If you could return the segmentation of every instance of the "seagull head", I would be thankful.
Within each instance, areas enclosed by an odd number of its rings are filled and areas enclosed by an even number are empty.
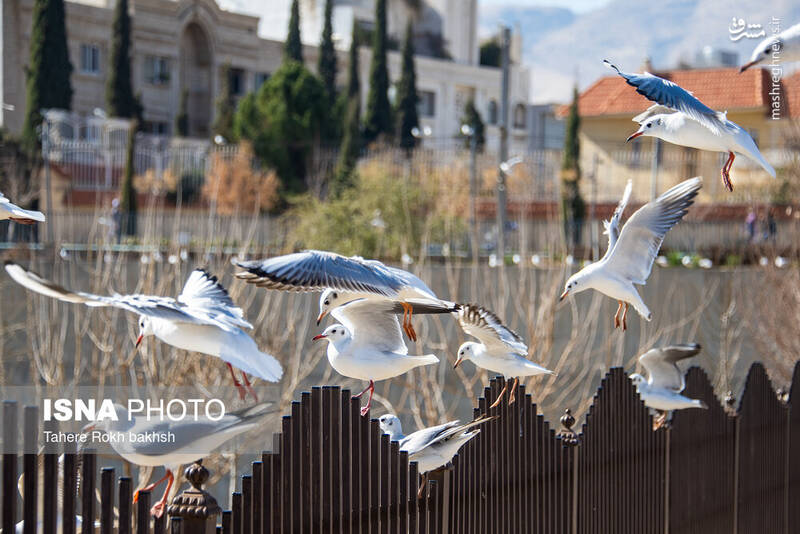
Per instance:
[[[633,373],[629,378],[631,381],[637,388],[642,384],[646,382],[646,380],[644,376],[638,373]]]
[[[749,61],[741,66],[739,70],[740,73],[767,60],[773,52],[780,54],[782,43],[781,41],[773,38],[767,38],[757,45],[753,52]]]
[[[399,439],[402,435],[402,429],[400,420],[396,415],[390,414],[386,414],[378,418],[380,429],[394,440]]]
[[[347,328],[340,324],[335,324],[326,328],[322,333],[317,335],[312,338],[313,341],[324,339],[327,340],[335,345],[349,339],[351,335]]]
[[[584,269],[572,275],[566,282],[564,290],[560,296],[559,301],[563,300],[569,294],[577,293],[587,289],[590,287],[587,283],[588,272]]]
[[[154,334],[152,327],[152,323],[149,317],[142,315],[139,318],[139,334],[136,341],[136,349],[140,346],[144,338],[145,337]]]
[[[319,314],[317,318],[317,325],[319,325],[324,317],[333,309],[342,304],[340,301],[340,294],[338,291],[328,288],[323,291],[320,297],[319,304]]]
[[[457,359],[453,367],[454,369],[458,367],[464,360],[471,360],[475,353],[475,349],[478,343],[472,342],[464,342],[459,348],[457,355]]]
[[[626,139],[626,143],[640,136],[647,136],[660,137],[660,134],[664,131],[665,125],[665,115],[654,115],[649,117],[640,124],[640,128]]]

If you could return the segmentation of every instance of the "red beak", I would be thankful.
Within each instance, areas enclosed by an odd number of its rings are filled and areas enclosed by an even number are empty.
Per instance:
[[[638,132],[636,132],[628,137],[626,140],[626,142],[628,142],[644,134],[640,131]]]
[[[320,334],[313,337],[312,340],[315,341],[326,338],[327,336],[323,334]]]
[[[137,338],[135,346],[137,348],[140,346],[143,340],[144,335],[142,334],[140,334]]]
[[[739,74],[743,72],[757,63],[756,61],[751,61],[741,66],[739,70]]]
[[[559,301],[563,301],[563,300],[568,294],[569,290],[566,290],[560,295],[559,300]]]

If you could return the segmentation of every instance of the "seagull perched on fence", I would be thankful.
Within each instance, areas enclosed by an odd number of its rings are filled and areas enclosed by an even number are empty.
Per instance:
[[[504,387],[491,407],[499,405],[507,389],[509,379],[514,376],[514,381],[509,398],[509,405],[514,403],[516,390],[520,376],[529,376],[541,374],[553,374],[553,372],[527,359],[528,347],[519,335],[507,328],[495,314],[480,306],[472,304],[463,304],[457,315],[459,324],[466,334],[478,338],[479,342],[465,342],[460,346],[454,368],[458,367],[464,360],[469,360],[479,367],[492,371],[502,373],[506,379]]]
[[[774,178],[776,174],[771,165],[765,160],[749,133],[738,125],[726,118],[726,112],[718,112],[708,107],[690,93],[676,84],[647,72],[640,74],[625,73],[605,59],[604,64],[613,69],[642,95],[656,104],[632,119],[641,127],[626,140],[630,141],[640,136],[652,136],[674,144],[703,150],[727,153],[728,158],[721,171],[723,182],[728,191],[733,191],[729,173],[735,157],[735,153],[743,154],[757,163]]]
[[[614,326],[627,329],[627,313],[629,303],[648,321],[652,320],[652,315],[633,284],[644,285],[651,272],[653,264],[667,231],[680,221],[687,212],[702,185],[702,181],[698,176],[680,183],[637,210],[620,230],[620,219],[630,197],[632,185],[629,181],[625,192],[610,221],[605,223],[605,232],[609,237],[608,249],[600,260],[585,267],[568,279],[559,300],[564,299],[569,293],[576,293],[589,289],[595,289],[608,296],[618,300],[619,305],[614,318]],[[624,304],[624,312],[619,319]]]
[[[407,436],[403,436],[401,422],[395,415],[389,414],[379,417],[379,424],[384,433],[389,434],[391,441],[399,441],[399,450],[408,453],[409,461],[417,462],[419,473],[423,476],[418,492],[418,499],[422,496],[427,480],[427,473],[443,466],[450,462],[462,446],[479,433],[481,429],[469,430],[471,428],[497,418],[499,416],[482,416],[468,423],[461,425],[457,420],[440,425],[421,429]]]
[[[439,358],[432,354],[416,356],[409,356],[395,311],[395,305],[391,300],[378,301],[362,298],[338,307],[331,312],[334,317],[342,323],[329,326],[321,334],[314,336],[313,340],[324,339],[328,341],[327,356],[332,367],[339,373],[347,377],[370,381],[368,386],[354,398],[359,398],[369,390],[368,402],[361,410],[362,417],[368,413],[374,392],[374,381],[396,377],[419,366],[439,363]]]
[[[246,270],[235,275],[239,278],[264,288],[292,291],[322,291],[318,324],[331,310],[355,300],[367,298],[372,301],[387,301],[397,305],[403,314],[403,330],[412,341],[418,340],[411,321],[413,313],[449,313],[458,309],[455,303],[442,300],[419,278],[404,270],[388,266],[377,260],[367,260],[358,256],[348,257],[325,251],[310,250],[262,260],[246,261],[234,261],[235,265]]]
[[[45,221],[45,215],[39,211],[25,210],[10,202],[11,201],[0,192],[0,220],[11,220],[17,223],[29,225]]]
[[[228,413],[215,420],[202,416],[190,416],[177,420],[166,417],[136,417],[128,412],[126,408],[118,403],[114,405],[117,421],[110,418],[88,424],[82,429],[83,433],[95,431],[114,433],[114,439],[109,439],[110,445],[121,457],[135,465],[155,467],[164,466],[166,473],[161,479],[135,492],[133,501],[138,502],[139,491],[150,491],[167,480],[167,486],[162,498],[152,507],[151,514],[159,518],[164,512],[168,495],[174,481],[174,474],[181,465],[193,462],[205,456],[239,434],[260,426],[260,418],[268,413],[265,408],[272,403],[264,403]]]
[[[255,396],[245,372],[274,383],[281,379],[283,371],[280,363],[274,357],[259,350],[255,342],[242,328],[253,328],[244,318],[241,308],[235,306],[226,290],[214,276],[201,269],[194,270],[190,275],[180,295],[176,298],[135,294],[104,296],[81,292],[73,292],[45,279],[13,262],[7,261],[4,268],[14,280],[28,289],[52,298],[67,302],[84,304],[90,307],[115,307],[139,314],[139,334],[136,341],[137,348],[146,336],[153,335],[168,344],[178,348],[217,357],[226,362],[241,398],[245,397],[245,387]],[[241,369],[245,386],[240,385],[234,373],[233,366]]]
[[[764,63],[769,67],[773,60],[777,61],[781,66],[786,63],[794,61],[800,61],[800,23],[792,26],[777,34],[768,36],[755,47],[752,53],[749,61],[740,67],[740,73],[753,66]]]
[[[648,379],[638,373],[630,376],[646,406],[657,411],[659,415],[654,422],[654,429],[661,428],[666,422],[668,411],[692,408],[702,408],[707,410],[708,406],[701,400],[688,398],[680,394],[685,389],[685,377],[676,362],[695,356],[702,348],[697,344],[684,344],[651,349],[639,357],[639,363],[648,371]]]

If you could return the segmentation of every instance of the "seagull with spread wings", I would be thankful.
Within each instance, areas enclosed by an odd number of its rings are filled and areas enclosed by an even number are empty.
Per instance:
[[[455,303],[442,300],[419,278],[405,270],[388,266],[377,260],[367,260],[357,256],[347,257],[327,251],[310,250],[276,257],[264,260],[244,261],[234,261],[235,265],[246,270],[236,274],[237,278],[267,289],[291,291],[321,291],[320,312],[317,320],[318,324],[331,310],[355,300],[366,299],[373,302],[390,302],[403,313],[402,327],[409,339],[416,342],[417,336],[411,321],[413,314],[448,313],[455,311],[458,307]]]
[[[654,429],[661,428],[666,422],[668,412],[675,410],[691,408],[709,408],[702,400],[688,398],[681,394],[685,387],[685,378],[677,363],[685,359],[693,357],[700,352],[701,348],[699,344],[683,344],[651,349],[639,357],[639,362],[646,370],[648,374],[648,379],[637,373],[629,377],[635,385],[639,394],[646,406],[659,412],[659,416],[654,422]]]
[[[625,73],[605,59],[605,65],[613,69],[642,95],[655,104],[642,113],[633,118],[641,127],[626,139],[630,141],[641,136],[656,137],[673,144],[703,150],[727,153],[728,158],[721,171],[723,183],[730,192],[734,189],[729,175],[736,153],[743,154],[758,164],[774,178],[776,174],[772,166],[764,159],[754,141],[748,132],[735,123],[727,119],[726,112],[718,112],[708,107],[686,90],[670,81],[646,72],[642,74]]]
[[[353,398],[359,398],[369,390],[368,403],[361,409],[361,415],[365,416],[369,412],[374,391],[374,381],[392,378],[405,373],[419,366],[439,363],[439,358],[432,354],[415,356],[408,355],[408,350],[404,342],[394,303],[390,301],[377,301],[363,298],[335,308],[331,313],[341,324],[335,324],[327,328],[312,340],[328,340],[327,356],[330,364],[338,373],[351,378],[370,381],[368,386]]]
[[[645,320],[652,320],[652,314],[637,291],[635,285],[644,285],[651,272],[653,264],[667,231],[680,221],[693,203],[702,185],[702,181],[698,176],[678,184],[637,210],[620,230],[620,219],[630,198],[632,185],[629,181],[622,199],[609,222],[605,223],[605,232],[609,237],[609,246],[602,259],[583,268],[568,279],[560,298],[589,289],[594,289],[618,301],[619,305],[614,318],[614,326],[627,330],[627,315],[629,303]]]
[[[422,476],[422,482],[418,491],[418,498],[422,497],[427,480],[427,473],[444,466],[451,461],[455,455],[463,445],[479,433],[480,429],[469,430],[474,427],[497,418],[499,416],[482,416],[466,424],[460,424],[457,420],[440,425],[421,429],[407,436],[403,435],[401,422],[395,415],[387,414],[379,417],[379,424],[382,431],[390,436],[390,440],[399,442],[399,450],[408,453],[409,461],[417,461],[418,471]]]
[[[503,388],[491,408],[498,406],[507,390],[510,377],[514,377],[514,381],[509,397],[509,405],[515,402],[515,394],[520,376],[530,376],[542,374],[553,374],[553,372],[527,359],[528,347],[520,336],[505,326],[495,314],[480,306],[472,304],[464,304],[457,314],[459,324],[467,334],[479,340],[479,342],[465,342],[460,346],[454,368],[458,367],[464,360],[469,360],[479,367],[503,374],[506,380]]]
[[[252,325],[244,319],[242,310],[234,304],[226,290],[214,276],[201,269],[194,270],[190,275],[180,295],[176,298],[136,294],[105,296],[82,292],[74,292],[60,286],[13,262],[5,261],[5,269],[15,281],[30,290],[61,301],[82,304],[91,307],[116,307],[139,315],[139,334],[136,341],[137,348],[146,336],[154,335],[163,342],[178,348],[217,357],[226,362],[241,398],[245,396],[245,387],[256,397],[246,374],[250,374],[271,382],[279,381],[284,371],[276,358],[259,350],[255,342],[242,328],[252,329]],[[237,380],[233,369],[234,365],[242,371],[244,387]]]
[[[10,202],[11,201],[0,192],[0,220],[11,220],[17,223],[29,225],[45,221],[45,215],[39,211],[25,210]]]

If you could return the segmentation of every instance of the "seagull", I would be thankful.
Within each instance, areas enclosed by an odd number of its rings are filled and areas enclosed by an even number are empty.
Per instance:
[[[677,365],[678,361],[695,356],[702,348],[697,344],[684,344],[659,348],[650,350],[639,357],[639,362],[648,372],[648,379],[637,373],[630,376],[646,406],[659,412],[659,416],[654,423],[654,430],[662,427],[666,422],[668,411],[692,408],[702,408],[707,410],[708,406],[701,400],[688,398],[680,394],[685,389],[685,377]]]
[[[17,223],[29,225],[45,221],[45,216],[42,212],[23,209],[10,202],[11,201],[0,192],[0,220],[11,220]]]
[[[117,421],[110,418],[88,424],[82,429],[82,433],[97,431],[113,434],[113,439],[108,439],[109,444],[122,458],[135,465],[153,467],[164,466],[166,473],[161,479],[135,492],[133,502],[137,502],[141,491],[151,491],[166,480],[168,485],[162,497],[151,509],[151,514],[159,518],[165,511],[167,498],[174,481],[174,474],[181,465],[193,462],[205,456],[239,434],[261,426],[260,418],[268,413],[263,409],[272,403],[264,403],[228,413],[215,420],[204,416],[190,416],[177,420],[150,416],[137,418],[119,403],[114,405]]]
[[[569,293],[577,293],[591,288],[619,301],[619,305],[614,318],[615,329],[622,325],[623,330],[628,329],[626,321],[629,303],[633,305],[637,312],[648,321],[652,320],[652,315],[633,284],[644,285],[651,272],[653,263],[667,231],[680,221],[687,212],[702,185],[702,178],[696,177],[680,183],[637,210],[620,230],[620,219],[631,196],[632,182],[628,182],[625,192],[610,221],[604,222],[605,232],[609,237],[608,249],[600,260],[585,267],[568,279],[559,300],[564,299]],[[620,313],[624,303],[624,311],[620,322]]]
[[[479,433],[480,429],[468,430],[473,427],[498,418],[498,416],[481,416],[471,422],[461,425],[458,420],[419,430],[407,436],[403,435],[400,420],[394,414],[387,414],[379,417],[379,424],[382,431],[390,436],[391,441],[399,441],[399,450],[408,453],[409,461],[417,462],[419,473],[423,475],[422,482],[418,491],[418,498],[422,497],[427,480],[427,473],[443,466],[450,462],[462,446]]]
[[[400,324],[394,311],[394,304],[390,301],[374,301],[367,298],[363,298],[348,303],[333,310],[332,315],[342,324],[335,324],[328,327],[320,334],[313,337],[314,341],[324,339],[328,341],[327,356],[332,367],[340,374],[352,378],[369,381],[368,386],[353,398],[359,398],[369,390],[368,402],[361,410],[361,415],[365,416],[369,412],[374,391],[374,381],[392,378],[405,373],[419,366],[439,363],[439,358],[432,354],[415,356],[409,356],[407,348],[403,340]]]
[[[721,171],[723,183],[729,191],[733,190],[729,172],[735,158],[735,153],[743,154],[757,163],[774,178],[776,174],[772,166],[765,160],[749,133],[738,125],[726,118],[726,112],[717,112],[708,107],[690,93],[674,83],[649,73],[633,74],[623,72],[616,66],[604,59],[606,65],[613,69],[642,95],[656,104],[632,119],[641,127],[626,139],[630,141],[640,136],[652,136],[677,145],[703,150],[727,153],[728,158]]]
[[[783,31],[777,34],[769,36],[760,42],[753,50],[750,60],[740,67],[740,73],[754,66],[765,62],[769,59],[773,59],[781,64],[796,61],[800,61],[800,23],[794,25]]]
[[[417,336],[411,321],[413,313],[448,313],[458,310],[455,303],[442,300],[419,278],[405,270],[388,266],[377,260],[367,260],[359,256],[347,257],[327,251],[309,250],[302,252],[275,257],[264,260],[234,261],[235,265],[246,270],[236,274],[236,277],[261,287],[290,291],[322,291],[317,325],[331,310],[355,300],[366,298],[373,301],[388,301],[398,305],[403,313],[403,329],[411,341],[417,341]]]
[[[458,367],[464,360],[471,360],[479,367],[503,374],[506,379],[503,389],[496,400],[490,407],[494,408],[499,405],[507,389],[509,377],[514,377],[514,382],[509,397],[509,405],[514,403],[516,390],[520,376],[529,376],[543,374],[553,374],[553,372],[527,359],[528,347],[519,335],[507,328],[495,314],[479,305],[465,303],[457,314],[459,324],[466,334],[478,338],[479,342],[465,342],[460,346],[454,368]]]
[[[271,355],[261,352],[252,338],[242,328],[252,329],[252,325],[244,319],[242,310],[235,306],[226,290],[215,277],[202,269],[196,269],[190,275],[180,295],[176,298],[143,295],[139,294],[104,296],[81,292],[72,292],[13,262],[5,261],[5,269],[15,281],[32,291],[66,302],[81,303],[91,307],[115,307],[139,314],[139,334],[136,341],[137,349],[146,336],[154,335],[162,341],[177,348],[217,357],[226,362],[241,398],[245,398],[245,387],[256,398],[246,373],[273,382],[280,380],[283,370],[280,363]],[[239,383],[234,373],[233,365],[242,371],[244,386]]]

